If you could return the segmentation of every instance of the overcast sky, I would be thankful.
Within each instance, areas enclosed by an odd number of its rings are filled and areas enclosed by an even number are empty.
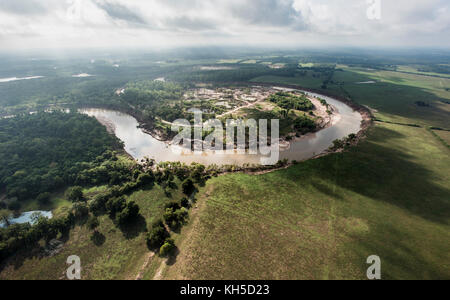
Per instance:
[[[272,47],[293,46],[379,46],[383,47],[400,46],[433,46],[450,47],[450,0],[243,0],[0,0],[0,49],[33,48],[86,47],[153,47],[207,45],[259,46],[263,45]],[[380,15],[375,1],[381,1]]]

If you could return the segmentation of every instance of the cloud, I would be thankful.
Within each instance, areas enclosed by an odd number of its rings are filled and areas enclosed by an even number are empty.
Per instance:
[[[215,20],[210,19],[206,18],[193,18],[189,16],[176,16],[178,17],[168,18],[163,22],[164,26],[161,28],[166,30],[171,29],[179,31],[202,31],[219,30]]]
[[[371,45],[384,46],[431,45],[450,46],[450,17],[450,2],[446,0],[399,0],[395,1],[381,0],[382,10],[381,20],[370,20],[367,16],[367,0],[188,0],[0,0],[0,48],[22,46],[37,47],[43,45],[53,47],[60,45],[113,46],[119,41],[129,46],[150,45],[247,44],[275,46],[332,45]]]
[[[294,0],[260,0],[256,3],[250,0],[242,1],[235,1],[227,2],[231,4],[229,8],[233,15],[245,23],[267,26],[290,26],[299,22],[302,23],[302,17],[301,13],[293,8]]]
[[[46,8],[42,4],[37,1],[33,0],[0,0],[0,11],[8,12],[10,13],[22,15],[32,15],[43,14],[47,12]]]
[[[140,16],[138,12],[134,12],[127,7],[119,3],[115,3],[106,1],[95,1],[96,5],[107,13],[113,19],[125,21],[132,24],[147,24],[147,22]]]

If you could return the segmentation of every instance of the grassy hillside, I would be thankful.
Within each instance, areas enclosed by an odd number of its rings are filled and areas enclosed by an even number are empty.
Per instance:
[[[175,264],[164,269],[163,278],[205,279],[365,279],[367,257],[374,254],[379,255],[382,260],[383,279],[417,279],[450,278],[449,267],[445,264],[450,260],[449,231],[450,191],[448,184],[450,177],[450,160],[449,151],[425,129],[394,125],[378,124],[371,131],[367,140],[348,153],[332,155],[303,163],[289,169],[259,176],[253,176],[240,174],[224,176],[210,180],[199,195],[199,211],[192,224],[184,230],[185,237]]]
[[[100,223],[98,230],[101,235],[96,241],[92,240],[93,232],[85,225],[78,225],[71,232],[61,252],[52,257],[44,257],[27,253],[21,253],[8,262],[9,264],[0,268],[0,280],[7,279],[29,279],[50,280],[65,279],[65,273],[68,267],[65,260],[72,255],[80,256],[82,268],[82,278],[86,280],[91,279],[97,280],[114,279],[136,279],[151,254],[146,245],[146,232],[151,223],[163,216],[165,203],[182,198],[181,189],[172,191],[172,197],[168,199],[160,185],[155,185],[152,190],[144,190],[138,191],[127,197],[127,200],[134,201],[139,205],[142,218],[131,228],[125,231],[118,229],[107,215],[99,217]],[[86,195],[91,196],[106,189],[106,187],[86,190]]]

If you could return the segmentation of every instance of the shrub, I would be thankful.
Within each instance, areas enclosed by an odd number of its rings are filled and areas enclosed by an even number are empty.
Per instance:
[[[50,193],[46,192],[44,193],[39,194],[37,198],[36,199],[39,204],[43,205],[48,204],[50,200],[50,195],[51,197]]]
[[[73,214],[76,220],[79,220],[84,218],[89,214],[89,210],[86,204],[84,203],[75,203],[72,208],[73,212]]]
[[[110,217],[114,219],[118,213],[123,211],[127,206],[126,201],[124,197],[119,197],[117,198],[113,198],[107,201],[106,206],[106,208],[110,216]]]
[[[16,211],[20,210],[21,206],[20,202],[16,200],[12,201],[8,204],[8,210],[15,211]]]
[[[118,224],[122,226],[130,223],[136,219],[136,218],[139,214],[139,207],[134,201],[130,201],[127,205],[122,211],[117,214],[116,220]]]
[[[160,219],[158,219],[152,223],[151,228],[161,227],[164,228],[164,224],[162,220]]]
[[[188,199],[187,198],[183,198],[181,201],[181,206],[185,208],[189,208],[190,207],[190,203]]]
[[[83,190],[82,187],[78,186],[74,186],[74,187],[69,188],[66,193],[68,199],[73,202],[80,202],[84,200]]]
[[[91,216],[88,221],[87,224],[88,228],[92,230],[96,230],[99,226],[100,224],[98,218],[94,216]]]
[[[168,203],[165,205],[165,209],[172,209],[173,211],[177,210],[181,208],[180,204],[177,202],[173,201],[173,202]]]
[[[173,239],[167,238],[169,239],[166,239],[163,245],[160,249],[160,256],[165,257],[167,257],[175,248],[175,243]]]
[[[164,243],[166,239],[170,236],[165,227],[161,226],[156,226],[152,228],[152,230],[148,233],[147,238],[147,244],[150,250],[151,249],[160,249],[160,248]]]
[[[312,131],[312,130],[316,129],[316,125],[314,121],[311,119],[305,116],[300,116],[302,117],[298,117],[294,122],[294,127],[299,133],[304,134]]]
[[[183,193],[188,196],[190,196],[194,193],[196,188],[195,187],[194,183],[192,179],[188,178],[183,182],[182,187]]]
[[[108,200],[108,199],[107,195],[97,195],[94,199],[94,200],[90,202],[89,206],[89,210],[96,216],[100,215],[106,208],[106,204]]]
[[[155,179],[152,173],[152,175],[145,173],[140,175],[139,176],[137,180],[137,185],[140,187],[142,187],[153,183]]]
[[[185,225],[189,217],[189,213],[187,209],[183,207],[184,208],[178,209],[180,210],[175,211],[175,214],[179,223],[182,225]]]
[[[164,215],[164,219],[166,223],[170,228],[175,229],[176,229],[186,224],[189,215],[187,209],[183,207],[183,208],[176,210],[171,209],[173,208],[167,208],[166,211]]]
[[[129,194],[134,191],[138,188],[138,184],[133,182],[130,182],[126,184],[120,189],[120,194],[122,195]]]

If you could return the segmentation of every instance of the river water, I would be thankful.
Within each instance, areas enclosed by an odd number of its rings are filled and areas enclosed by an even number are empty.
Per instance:
[[[52,212],[48,211],[29,211],[31,212],[26,212],[22,214],[19,217],[9,220],[10,225],[11,224],[22,224],[29,223],[34,226],[33,216],[38,215],[39,215],[46,218],[51,219],[53,216]],[[0,228],[4,228],[5,226],[6,225],[1,222],[0,223]]]
[[[210,152],[197,155],[187,151],[180,154],[179,151],[172,151],[174,147],[158,140],[145,133],[139,128],[137,120],[131,116],[117,111],[93,108],[79,110],[80,112],[96,118],[103,123],[107,123],[114,128],[115,135],[124,142],[125,150],[136,159],[140,160],[145,157],[154,158],[157,162],[174,161],[179,161],[188,164],[195,162],[207,165],[217,164],[218,165],[242,165],[246,163],[253,164],[259,164],[261,161],[261,155],[236,154],[238,153],[217,154]],[[362,116],[347,105],[335,99],[325,96],[313,93],[307,93],[310,95],[322,98],[332,105],[337,113],[332,125],[316,133],[307,135],[291,143],[291,147],[287,150],[281,151],[280,155],[280,159],[285,159],[301,161],[309,159],[324,152],[332,145],[334,140],[343,138],[353,133],[358,133],[361,128]]]

